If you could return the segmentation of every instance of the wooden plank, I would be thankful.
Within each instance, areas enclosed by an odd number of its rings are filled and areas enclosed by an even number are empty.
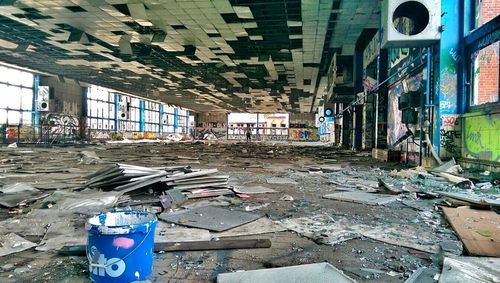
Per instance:
[[[270,248],[271,246],[271,241],[268,239],[223,239],[216,241],[207,241],[185,242],[159,243],[155,243],[155,251],[192,251],[215,250],[238,249]]]
[[[233,249],[244,249],[267,248],[271,248],[271,241],[268,239],[222,239],[217,241],[200,241],[178,242],[165,242],[155,243],[154,248],[154,252],[165,251],[165,252],[186,251],[222,250]],[[81,255],[85,255],[86,251],[86,245],[75,245],[73,246],[65,246],[57,252],[60,254],[65,255],[76,256]]]
[[[443,207],[443,211],[447,219],[463,243],[468,253],[471,255],[487,256],[500,257],[500,218],[498,214],[493,211],[472,209],[469,207],[449,208]]]

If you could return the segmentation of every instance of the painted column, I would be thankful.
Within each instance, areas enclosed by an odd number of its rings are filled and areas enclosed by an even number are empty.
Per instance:
[[[119,119],[118,115],[120,104],[119,102],[120,96],[121,95],[115,94],[114,99],[114,121],[115,125],[114,127],[115,131],[118,131],[119,129]]]
[[[140,126],[139,130],[140,132],[144,132],[145,128],[145,101],[143,100],[141,100],[139,106],[140,104]]]
[[[179,127],[178,122],[178,108],[176,108],[178,107],[174,108],[174,133],[177,133],[178,125]]]
[[[163,106],[161,103],[159,106],[159,133],[163,133]]]
[[[185,110],[185,116],[186,114],[185,122],[186,132],[184,133],[189,134],[190,134],[189,119],[189,111],[187,110]]]
[[[461,32],[461,20],[463,20],[461,9],[461,0],[442,0],[442,23],[444,30],[441,34],[439,50],[440,57],[439,64],[439,106],[436,110],[436,116],[434,128],[434,138],[436,141],[439,136],[440,144],[439,153],[442,158],[460,157],[461,138],[459,114],[461,106],[458,104],[464,102],[460,97],[462,93],[459,83],[460,66],[462,58],[461,43],[463,36]]]
[[[40,121],[40,117],[37,105],[38,97],[38,92],[40,81],[40,76],[37,74],[35,74],[34,79],[34,86],[33,90],[34,90],[33,96],[32,107],[32,122],[33,124],[35,129],[38,129],[39,127]]]

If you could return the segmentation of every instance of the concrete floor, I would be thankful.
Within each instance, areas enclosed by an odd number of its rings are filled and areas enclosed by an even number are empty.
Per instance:
[[[400,165],[383,163],[372,159],[368,153],[356,153],[318,144],[287,144],[206,142],[202,143],[141,144],[98,144],[73,147],[31,148],[18,147],[0,150],[1,170],[0,181],[5,184],[20,182],[49,182],[55,178],[73,188],[86,181],[81,176],[101,168],[103,164],[80,164],[80,151],[94,151],[104,161],[150,166],[190,165],[194,168],[218,168],[220,172],[231,176],[230,183],[240,185],[261,185],[273,188],[281,193],[255,195],[248,199],[233,197],[237,203],[231,207],[240,208],[268,203],[270,204],[256,211],[275,221],[326,213],[330,218],[343,217],[358,223],[374,225],[415,225],[440,237],[444,234],[454,238],[453,233],[439,211],[427,210],[424,218],[421,210],[412,208],[399,201],[380,206],[371,206],[322,198],[323,195],[335,192],[338,188],[330,183],[328,173],[311,174],[306,168],[320,164],[341,165],[346,172],[372,172],[373,176],[388,173]],[[363,237],[342,242],[332,246],[323,244],[291,231],[239,237],[244,238],[266,238],[271,240],[273,247],[266,249],[256,249],[157,253],[154,257],[154,269],[151,282],[213,282],[219,273],[322,262],[327,261],[358,282],[402,282],[420,266],[432,266],[431,253],[382,242]],[[0,257],[0,282],[89,282],[86,257],[67,257],[57,255],[55,251],[41,251],[29,250]],[[0,220],[18,218],[38,206],[40,201],[18,210],[0,209]],[[297,181],[298,185],[280,184],[267,184],[266,180],[271,177],[288,177]],[[378,274],[356,275],[348,268],[367,268],[381,270]],[[36,243],[40,241],[40,237],[26,236],[21,231],[17,233]],[[71,169],[70,172],[46,173],[48,169]],[[293,201],[279,200],[285,195],[293,196]],[[247,166],[258,168],[247,168],[241,165],[245,161]],[[189,204],[203,199],[188,201]],[[190,161],[184,157],[196,158]]]

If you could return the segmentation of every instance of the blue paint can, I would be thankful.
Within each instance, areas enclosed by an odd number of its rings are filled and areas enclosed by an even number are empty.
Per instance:
[[[87,250],[86,251],[89,262],[90,279],[94,282],[100,283],[127,282],[146,280],[152,272],[152,267],[154,247],[154,237],[157,220],[156,215],[148,212],[140,211],[118,211],[95,215],[87,221],[86,228],[88,232]]]

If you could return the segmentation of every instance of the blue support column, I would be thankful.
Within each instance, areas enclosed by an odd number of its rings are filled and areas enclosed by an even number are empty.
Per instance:
[[[141,100],[139,106],[140,104],[140,132],[144,132],[145,128],[145,101],[143,100]]]
[[[460,104],[466,102],[461,99],[462,90],[459,86],[461,73],[462,48],[461,43],[463,38],[462,25],[463,16],[461,10],[464,6],[460,3],[464,0],[442,0],[442,23],[444,30],[441,34],[439,49],[440,60],[439,61],[439,95],[438,106],[436,110],[438,119],[435,119],[433,140],[434,138],[434,143],[441,139],[441,132],[455,131],[452,121],[458,121],[458,115],[464,107]],[[442,148],[438,148],[441,157],[449,157],[457,155],[457,146],[460,147],[460,140],[458,137],[454,143],[456,147]],[[452,144],[449,140],[446,144]],[[439,119],[441,121],[438,125]]]
[[[118,115],[120,104],[119,102],[120,96],[121,95],[115,94],[114,105],[115,105],[114,110],[114,119],[115,127],[114,127],[116,131],[120,130],[118,128],[120,124],[119,123],[119,119]]]
[[[33,123],[35,129],[39,128],[40,120],[39,112],[37,108],[38,94],[39,85],[40,81],[40,77],[37,73],[34,77],[34,85],[33,91],[34,89],[32,104],[32,125]]]
[[[80,126],[79,132],[80,130],[80,138],[85,138],[87,133],[86,131],[88,127],[88,106],[89,108],[88,101],[88,87],[83,87],[81,88],[82,92],[81,107],[80,106],[81,114],[79,118]],[[91,136],[87,137],[90,138],[90,137]]]
[[[163,105],[160,104],[159,109],[159,133],[163,133]]]
[[[176,108],[178,107],[174,108],[174,133],[176,133],[179,125],[178,124],[178,108]]]

